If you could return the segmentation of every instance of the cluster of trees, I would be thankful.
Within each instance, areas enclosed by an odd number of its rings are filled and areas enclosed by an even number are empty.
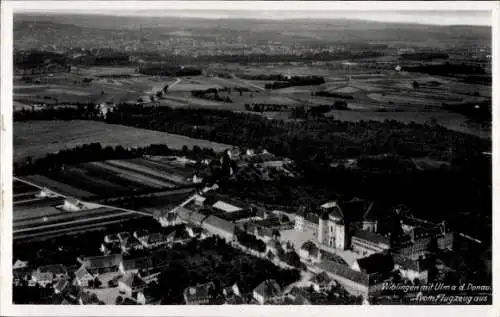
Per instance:
[[[156,64],[158,65],[154,65],[142,66],[137,69],[137,72],[141,74],[156,76],[174,76],[178,77],[185,76],[196,76],[202,74],[201,69],[190,67],[183,67],[168,65]]]
[[[228,96],[224,97],[219,96],[219,91],[224,91],[219,89],[213,88],[208,88],[210,89],[202,90],[195,90],[191,91],[192,96],[198,98],[202,99],[211,100],[228,103],[232,103],[232,99]],[[229,90],[230,92],[230,87]]]
[[[400,55],[399,59],[404,60],[417,60],[415,61],[423,60],[444,59],[448,59],[449,57],[450,56],[446,53],[436,52],[419,52],[415,53],[408,53]]]
[[[14,65],[15,69],[24,69],[22,70],[30,69],[34,71],[31,73],[42,73],[48,71],[47,66],[52,65],[57,66],[57,71],[69,71],[70,67],[68,64],[68,59],[62,54],[51,52],[41,51],[37,50],[33,50],[28,52],[16,52],[14,55]]]
[[[259,239],[254,235],[247,233],[244,231],[239,230],[236,234],[237,239],[239,243],[246,247],[254,250],[258,252],[263,252],[266,250],[266,246],[263,240]]]
[[[325,114],[334,109],[339,109],[333,105],[318,105],[320,106],[315,106],[307,108],[307,109],[303,106],[298,106],[292,109],[290,114],[291,118],[300,119],[311,119],[315,120],[316,119],[323,118],[324,114]]]
[[[167,254],[171,260],[168,266],[159,278],[157,291],[162,299],[161,304],[183,304],[182,294],[185,288],[208,282],[214,282],[213,298],[216,299],[224,287],[238,283],[242,294],[250,294],[256,286],[266,279],[275,279],[282,287],[300,279],[300,272],[296,270],[285,270],[278,267],[268,261],[251,256],[231,247],[220,237],[211,237],[200,241],[192,240],[185,245],[177,245]]]
[[[153,144],[143,147],[129,148],[125,148],[121,146],[108,146],[104,147],[99,143],[91,143],[82,145],[69,149],[62,150],[57,153],[51,153],[42,158],[34,160],[28,156],[25,162],[14,162],[14,172],[18,175],[26,175],[34,173],[50,173],[60,171],[63,165],[68,164],[76,164],[93,161],[99,161],[117,159],[123,159],[139,157],[146,155],[181,155],[196,160],[215,158],[216,154],[212,148],[202,148],[195,146],[191,149],[184,145],[181,150],[171,149],[165,144]]]
[[[383,122],[371,121],[347,122],[325,118],[318,121],[292,121],[270,120],[252,114],[210,109],[173,109],[168,107],[146,108],[119,107],[105,118],[108,123],[129,125],[135,127],[180,134],[196,138],[206,139],[228,144],[236,144],[251,148],[264,148],[273,153],[300,161],[308,160],[315,155],[317,160],[329,161],[334,158],[350,158],[365,154],[372,155],[390,153],[408,157],[432,156],[446,160],[450,160],[450,147],[453,148],[452,156],[469,156],[479,153],[489,147],[489,141],[471,135],[455,132],[439,126],[433,126],[389,120]]]
[[[77,120],[81,119],[85,120],[92,119],[97,119],[99,116],[99,111],[95,104],[89,103],[74,103],[75,107],[65,107],[55,108],[50,105],[43,109],[37,110],[24,108],[20,110],[13,113],[13,117],[14,121],[44,120]]]
[[[431,64],[415,66],[405,66],[403,70],[410,72],[416,72],[425,73],[433,75],[445,76],[468,75],[477,75],[486,74],[485,69],[478,65],[454,64],[447,62],[443,64]]]
[[[270,81],[286,81],[286,79],[283,75],[279,74],[260,74],[256,75],[244,74],[239,74],[238,77],[248,80]]]
[[[283,81],[276,81],[269,84],[265,84],[265,89],[278,89],[291,87],[296,86],[320,85],[325,83],[324,77],[320,76],[297,76],[287,77],[281,76]]]
[[[245,110],[249,111],[258,112],[266,112],[270,111],[275,112],[288,111],[288,105],[279,104],[259,103],[256,103],[252,104],[245,104]]]
[[[339,93],[324,91],[319,91],[311,94],[314,96],[327,97],[339,98],[344,99],[352,100],[355,98],[351,95],[347,94]]]
[[[372,48],[368,48],[365,50],[357,52],[352,51],[334,52],[325,51],[317,53],[289,54],[278,54],[274,55],[266,54],[251,54],[211,55],[201,55],[195,57],[191,55],[172,55],[167,57],[170,62],[182,64],[189,64],[193,63],[202,64],[214,62],[219,63],[271,63],[320,61],[327,61],[353,59],[372,58],[384,56],[385,54]]]

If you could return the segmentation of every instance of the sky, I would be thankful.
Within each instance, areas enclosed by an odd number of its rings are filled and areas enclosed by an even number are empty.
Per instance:
[[[57,1],[50,5],[39,5],[33,2],[14,12],[42,13],[46,14],[65,13],[92,14],[126,16],[171,16],[215,19],[234,18],[267,19],[281,20],[288,19],[336,19],[340,18],[402,23],[411,23],[445,25],[481,25],[490,26],[492,22],[490,11],[484,10],[484,6],[469,4],[465,7],[453,2],[453,10],[450,10],[450,2],[440,6],[438,2],[413,2],[402,5],[396,2],[360,3],[341,5],[336,2],[332,3],[310,2],[269,2],[265,1],[219,2],[215,1],[199,2],[194,1],[178,2],[164,2],[160,1],[143,3],[139,1],[131,2],[108,1],[107,3],[88,3],[84,6],[81,5],[83,1]]]

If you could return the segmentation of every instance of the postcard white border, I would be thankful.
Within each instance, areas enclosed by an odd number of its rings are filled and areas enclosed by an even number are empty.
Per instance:
[[[0,216],[1,223],[0,276],[0,316],[156,316],[160,315],[177,316],[334,316],[357,316],[364,314],[383,316],[500,316],[500,303],[497,287],[500,281],[500,270],[498,250],[500,235],[499,230],[493,230],[493,268],[494,302],[492,306],[292,306],[253,306],[248,305],[236,306],[57,306],[35,305],[12,305],[11,269],[12,239],[12,75],[12,15],[14,11],[57,9],[63,11],[90,8],[111,12],[117,7],[133,12],[136,8],[171,9],[221,10],[221,5],[224,10],[265,10],[270,11],[291,10],[301,10],[305,11],[318,10],[380,11],[415,10],[420,11],[431,10],[438,11],[453,10],[457,11],[474,10],[483,10],[492,11],[493,42],[493,126],[493,190],[495,195],[498,191],[500,158],[497,154],[500,146],[497,135],[497,128],[499,116],[500,84],[498,77],[500,71],[499,54],[499,4],[494,1],[399,1],[394,2],[376,1],[367,1],[351,2],[347,1],[325,2],[318,1],[304,2],[280,1],[167,1],[3,1],[1,13],[2,22],[1,29],[1,120],[0,133],[1,155],[0,174],[2,186]],[[494,229],[499,227],[499,217],[493,212]],[[494,194],[493,210],[498,211],[498,200]]]

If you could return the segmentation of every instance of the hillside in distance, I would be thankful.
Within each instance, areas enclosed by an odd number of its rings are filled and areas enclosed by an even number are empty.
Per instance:
[[[39,41],[49,44],[62,38],[75,39],[79,37],[85,40],[94,36],[105,37],[137,37],[141,34],[151,41],[161,40],[168,36],[200,37],[213,38],[218,37],[231,38],[239,35],[246,41],[295,41],[328,43],[343,42],[382,42],[386,43],[397,42],[407,42],[414,45],[431,46],[488,45],[491,41],[491,27],[479,26],[443,26],[416,24],[390,23],[348,19],[316,20],[300,19],[280,20],[258,19],[211,19],[176,17],[146,17],[90,15],[38,15],[16,14],[14,18],[14,37],[16,47],[33,46]]]

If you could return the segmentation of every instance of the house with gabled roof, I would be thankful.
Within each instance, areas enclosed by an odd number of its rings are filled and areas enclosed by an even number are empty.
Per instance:
[[[122,254],[112,254],[110,255],[85,257],[77,260],[93,275],[96,275],[108,272],[114,272],[118,271],[119,266],[122,259]]]
[[[280,300],[282,297],[282,289],[276,281],[272,279],[268,279],[260,283],[253,291],[253,297],[258,303],[262,305],[266,303]]]
[[[149,254],[144,256],[131,258],[124,258],[120,264],[119,269],[122,274],[138,273],[142,279],[149,282],[157,278],[157,277],[164,269],[168,265],[167,256],[168,250],[160,250]]]
[[[74,284],[83,287],[88,287],[89,281],[91,281],[95,279],[96,275],[91,274],[83,264],[76,272],[75,270],[75,275]]]
[[[125,295],[132,298],[136,298],[138,292],[143,291],[146,286],[146,283],[142,280],[138,274],[132,273],[130,273],[125,275],[120,279],[118,283],[118,287],[121,292],[124,292]]]
[[[87,206],[81,201],[77,199],[72,197],[67,197],[64,202],[63,209],[67,211],[79,211],[87,209]]]
[[[38,267],[35,271],[33,271],[31,275],[31,279],[32,283],[37,284],[37,283],[43,287],[45,287],[49,284],[55,283],[60,279],[67,278],[67,271],[65,267],[61,264],[52,264],[50,265],[46,265]]]
[[[68,278],[63,278],[59,280],[53,285],[54,291],[57,295],[58,294],[62,293],[65,289],[69,287],[70,285]]]
[[[322,272],[315,275],[309,280],[310,285],[313,286],[314,290],[317,292],[323,292],[329,290],[332,286],[336,284],[336,282],[324,271],[322,271]]]
[[[29,263],[28,261],[23,261],[19,259],[17,259],[14,263],[12,267],[13,270],[19,270],[27,268]]]

